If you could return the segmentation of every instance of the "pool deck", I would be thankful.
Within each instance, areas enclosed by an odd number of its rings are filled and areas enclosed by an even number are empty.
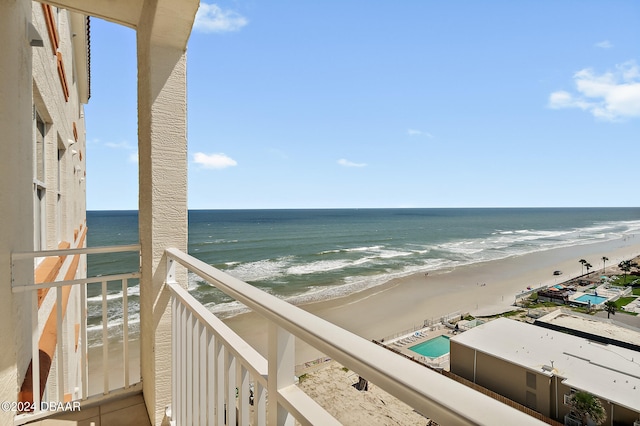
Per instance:
[[[599,286],[595,289],[588,292],[578,291],[571,295],[570,300],[569,298],[570,303],[574,303],[584,305],[588,305],[589,303],[584,301],[576,300],[585,295],[589,295],[593,296],[595,295],[604,299],[601,303],[593,304],[592,302],[592,306],[601,306],[606,302],[611,300],[615,300],[620,297],[624,295],[623,291],[614,287],[611,287],[605,284]]]
[[[422,343],[442,335],[448,336],[458,334],[458,330],[453,330],[442,324],[438,324],[430,327],[426,327],[411,333],[401,336],[389,341],[384,342],[384,345],[407,356],[432,367],[449,370],[449,355],[448,353],[438,358],[432,360],[408,349],[411,347]]]

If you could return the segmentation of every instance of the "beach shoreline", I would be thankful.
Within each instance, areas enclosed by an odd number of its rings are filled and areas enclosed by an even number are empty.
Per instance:
[[[369,340],[381,338],[422,323],[426,320],[435,319],[454,312],[475,314],[480,316],[503,310],[514,303],[516,296],[529,288],[561,283],[582,274],[582,266],[578,261],[583,258],[593,265],[592,273],[602,268],[602,256],[608,257],[607,265],[617,265],[620,261],[633,258],[640,254],[640,241],[633,234],[614,240],[547,250],[440,270],[414,274],[405,277],[395,278],[383,284],[341,297],[301,304],[300,308]],[[265,321],[257,314],[249,311],[223,320],[236,332],[265,356],[267,346],[267,329]],[[300,341],[296,341],[296,363],[299,364],[325,356],[321,352]],[[563,271],[562,275],[552,275],[555,270]]]

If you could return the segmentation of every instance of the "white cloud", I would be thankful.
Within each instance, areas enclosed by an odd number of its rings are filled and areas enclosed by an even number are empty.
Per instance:
[[[598,74],[589,68],[578,71],[573,75],[577,93],[572,94],[566,91],[556,91],[550,95],[548,106],[553,109],[572,108],[578,108],[589,112],[596,118],[611,121],[616,121],[627,118],[640,117],[640,68],[633,60],[616,66],[615,71],[608,71],[602,74]]]
[[[243,27],[248,24],[248,20],[244,17],[235,11],[222,9],[217,4],[209,4],[202,2],[197,12],[194,24],[194,30],[205,33],[218,33],[238,31]]]
[[[135,151],[129,155],[129,161],[137,164],[139,159],[138,156],[138,151]]]
[[[109,142],[105,143],[105,146],[110,148],[117,149],[133,149],[131,145],[126,141],[121,141],[123,142],[116,142],[118,143],[113,142]]]
[[[364,163],[355,163],[345,159],[341,159],[337,161],[338,164],[345,167],[364,167],[367,165]]]
[[[613,46],[608,40],[604,40],[604,41],[599,42],[594,45],[596,47],[604,49],[609,49],[613,47]]]
[[[408,129],[406,133],[410,136],[424,136],[429,138],[433,138],[433,135],[427,132],[422,131],[420,130],[412,129]]]
[[[193,157],[195,163],[200,165],[205,168],[210,169],[223,169],[229,167],[236,166],[237,162],[223,153],[213,154],[207,154],[200,152],[196,152]]]

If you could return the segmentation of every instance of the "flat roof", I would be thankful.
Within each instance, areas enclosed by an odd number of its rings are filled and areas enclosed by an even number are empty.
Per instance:
[[[640,412],[640,352],[601,343],[506,318],[498,318],[456,336],[451,336],[451,341],[548,376],[558,376],[566,386],[586,391],[602,399],[635,411]]]
[[[640,346],[640,329],[623,324],[617,323],[613,320],[568,312],[558,309],[548,314],[536,319],[536,321],[542,322],[573,330],[600,336],[615,340]]]

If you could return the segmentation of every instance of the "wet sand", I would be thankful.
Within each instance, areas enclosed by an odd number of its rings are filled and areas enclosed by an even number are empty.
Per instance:
[[[623,239],[551,250],[443,270],[431,271],[392,280],[383,285],[343,297],[301,305],[301,308],[367,339],[379,339],[422,323],[428,319],[435,319],[454,312],[488,315],[502,311],[514,303],[516,295],[526,290],[528,286],[535,287],[563,282],[582,273],[582,266],[578,261],[583,258],[592,264],[594,271],[602,268],[602,256],[609,257],[608,266],[617,265],[620,261],[632,258],[640,254],[640,239],[629,235]],[[265,356],[267,346],[267,323],[256,313],[246,313],[224,320],[227,324]],[[301,364],[325,355],[301,341],[296,341],[296,363]],[[560,270],[564,273],[559,276],[552,275],[554,270]]]

